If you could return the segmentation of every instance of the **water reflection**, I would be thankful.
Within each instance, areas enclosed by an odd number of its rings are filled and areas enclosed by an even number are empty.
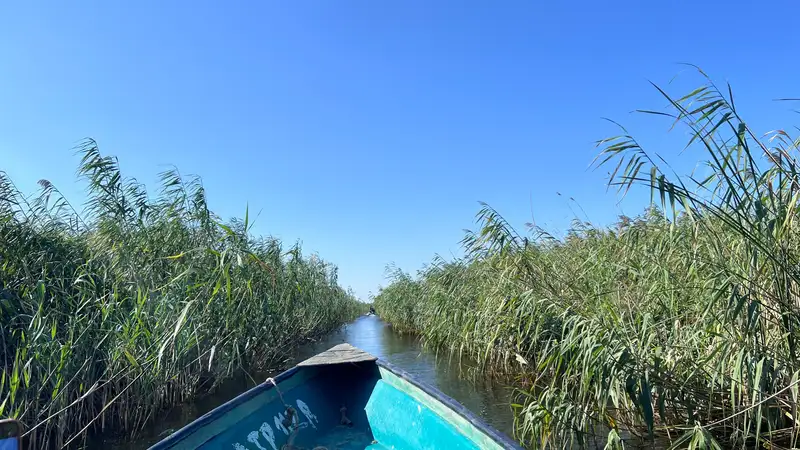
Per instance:
[[[297,350],[288,365],[305,359],[341,343],[347,342],[404,370],[419,380],[436,387],[444,393],[461,403],[499,431],[512,435],[513,416],[510,406],[511,392],[492,379],[482,377],[466,382],[463,371],[470,369],[470,363],[436,355],[424,349],[415,337],[395,333],[390,326],[375,316],[364,316],[329,335],[320,341],[306,345]],[[94,444],[90,448],[108,448],[120,450],[136,450],[145,449],[171,432],[182,427],[198,417],[252,387],[254,383],[248,378],[228,381],[214,393],[191,404],[175,408],[155,423],[133,442],[120,443],[107,440]],[[259,382],[272,374],[253,374]]]

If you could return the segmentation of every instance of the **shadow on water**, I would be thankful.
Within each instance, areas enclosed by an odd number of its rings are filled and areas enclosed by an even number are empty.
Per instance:
[[[305,345],[298,349],[287,366],[303,360],[338,344],[346,342],[389,362],[408,372],[419,380],[436,387],[465,406],[499,431],[511,435],[513,427],[513,415],[510,408],[511,392],[496,381],[482,377],[468,377],[473,381],[466,381],[463,375],[469,364],[442,357],[423,349],[417,338],[395,333],[390,326],[375,316],[363,316],[355,321],[330,334],[317,342]],[[163,416],[155,419],[149,428],[143,431],[132,442],[124,442],[108,440],[97,442],[88,447],[97,449],[138,450],[146,448],[200,416],[255,385],[251,377],[244,376],[226,381],[214,393],[187,404],[174,408]],[[258,383],[276,373],[251,375]]]

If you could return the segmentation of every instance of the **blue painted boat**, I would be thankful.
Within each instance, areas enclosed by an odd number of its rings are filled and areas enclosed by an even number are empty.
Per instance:
[[[434,388],[417,381],[403,371],[348,344],[341,344],[311,358],[242,394],[208,413],[153,446],[150,450],[226,449],[243,450],[357,450],[479,449],[492,450],[521,448],[508,438],[492,428],[461,405]]]
[[[22,433],[22,427],[20,423],[13,419],[2,419],[0,422],[0,450],[21,450],[21,446],[20,437]]]

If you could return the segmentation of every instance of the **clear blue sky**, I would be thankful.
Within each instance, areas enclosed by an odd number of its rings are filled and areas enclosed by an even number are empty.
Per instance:
[[[619,204],[615,194],[605,192],[604,171],[587,170],[595,152],[593,141],[616,132],[601,116],[628,123],[646,143],[663,147],[666,123],[629,115],[634,108],[660,108],[664,103],[647,82],[666,83],[682,69],[676,62],[695,62],[719,80],[733,83],[739,105],[767,129],[795,124],[788,106],[770,101],[779,97],[800,97],[796,54],[800,41],[792,23],[800,11],[793,3],[633,1],[624,2],[434,1],[321,0],[274,2],[171,1],[99,2],[5,2],[0,8],[0,170],[6,170],[23,190],[34,191],[38,178],[50,179],[76,203],[84,194],[74,175],[78,160],[70,148],[83,137],[95,137],[104,153],[118,155],[124,172],[155,188],[156,175],[169,164],[202,176],[214,210],[225,218],[262,211],[254,231],[302,244],[340,267],[340,281],[364,297],[382,283],[387,262],[413,272],[435,254],[458,255],[462,229],[472,227],[479,200],[488,202],[520,228],[532,218],[552,231],[563,232],[576,213],[595,221],[607,225],[620,213],[637,214],[645,205],[648,193],[639,193]]]

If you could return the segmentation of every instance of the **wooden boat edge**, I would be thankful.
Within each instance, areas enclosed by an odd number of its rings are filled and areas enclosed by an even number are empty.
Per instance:
[[[417,379],[407,372],[382,359],[376,361],[377,365],[387,370],[396,376],[409,383],[427,395],[438,401],[464,419],[470,424],[498,444],[503,446],[508,449],[519,450],[524,450],[518,444],[502,433],[499,432],[463,405],[451,397],[445,394],[435,387]]]
[[[274,388],[272,383],[265,381],[218,406],[205,414],[179,429],[179,430],[148,448],[148,450],[162,450],[171,448],[202,427],[214,421],[241,404],[261,394]],[[279,383],[290,378],[299,371],[302,367],[295,366],[274,377],[275,382]]]

